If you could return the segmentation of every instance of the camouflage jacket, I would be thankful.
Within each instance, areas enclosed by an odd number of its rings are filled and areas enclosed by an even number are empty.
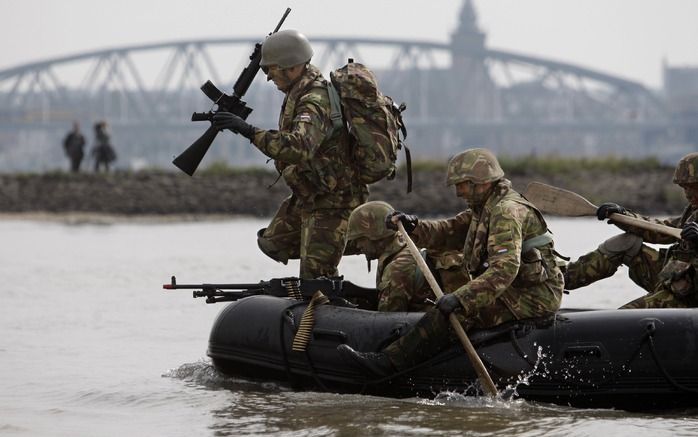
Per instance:
[[[698,248],[687,242],[683,241],[676,242],[675,238],[653,231],[645,230],[628,225],[613,223],[625,231],[639,236],[646,242],[654,244],[673,244],[669,248],[660,250],[662,269],[659,274],[660,286],[665,286],[676,289],[677,285],[670,285],[684,276],[688,278],[693,276],[683,288],[685,294],[698,292],[698,275],[690,273],[698,271]],[[663,219],[650,218],[633,212],[626,212],[627,215],[642,219],[646,221],[680,229],[687,223],[698,220],[698,209],[688,204],[680,216]]]
[[[367,186],[359,183],[350,161],[351,139],[346,129],[334,130],[330,115],[331,110],[325,80],[318,69],[309,64],[304,74],[286,95],[281,111],[278,130],[257,130],[252,142],[262,152],[275,160],[276,167],[295,196],[299,199],[300,205],[303,209],[311,210],[323,208],[354,208],[366,200],[368,193]]]
[[[424,311],[430,304],[425,300],[429,298],[433,301],[435,297],[420,271],[406,244],[397,233],[395,237],[387,247],[379,259],[376,277],[376,284],[379,294],[378,311]]]
[[[543,234],[547,231],[547,226],[540,212],[512,188],[508,180],[502,178],[479,212],[469,209],[450,219],[429,221],[421,221],[413,233],[416,243],[433,250],[452,250],[460,247],[464,254],[462,267],[473,279],[455,291],[464,306],[487,307],[500,300],[516,318],[534,317],[548,315],[559,308],[563,289],[562,273],[557,265],[552,242],[522,254],[522,245],[524,241]]]

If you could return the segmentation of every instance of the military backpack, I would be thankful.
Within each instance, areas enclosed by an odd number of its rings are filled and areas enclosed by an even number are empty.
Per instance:
[[[375,75],[365,66],[350,59],[346,65],[330,73],[331,79],[328,83],[328,90],[331,106],[331,116],[335,131],[345,125],[353,139],[352,157],[361,183],[370,184],[386,178],[391,179],[395,177],[398,149],[405,148],[408,185],[407,191],[411,192],[411,159],[409,150],[403,142],[406,135],[406,129],[402,119],[402,113],[406,108],[405,104],[398,105],[393,102],[392,98],[381,93]]]

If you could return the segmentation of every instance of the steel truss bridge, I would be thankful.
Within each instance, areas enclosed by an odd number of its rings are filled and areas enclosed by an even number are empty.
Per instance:
[[[325,74],[352,58],[376,70],[383,92],[407,104],[408,143],[417,157],[442,159],[469,145],[487,145],[499,153],[513,155],[554,152],[564,155],[626,154],[641,155],[656,154],[660,146],[665,158],[672,161],[686,151],[679,146],[672,149],[670,144],[682,144],[683,125],[672,122],[660,97],[642,84],[571,64],[489,48],[460,48],[455,44],[414,40],[310,37],[315,53],[313,61]],[[250,38],[225,38],[167,42],[105,49],[30,63],[0,71],[0,171],[61,169],[67,166],[60,144],[74,119],[80,121],[89,144],[93,140],[92,124],[101,118],[109,121],[121,168],[154,166],[169,168],[172,157],[182,151],[206,129],[205,124],[189,122],[191,112],[206,110],[212,105],[197,88],[209,78],[223,90],[230,90],[257,40]],[[282,95],[260,73],[245,99],[254,110],[248,121],[263,128],[275,128]],[[242,164],[263,163],[265,158],[245,141],[228,134],[219,136],[207,159]]]

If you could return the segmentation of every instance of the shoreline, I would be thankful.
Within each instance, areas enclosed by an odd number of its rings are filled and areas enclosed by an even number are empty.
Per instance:
[[[277,173],[271,169],[259,168],[211,172],[203,171],[192,177],[173,171],[114,172],[106,174],[57,172],[40,174],[0,174],[0,220],[60,221],[70,223],[161,222],[218,221],[246,217],[271,218],[289,191],[282,180],[275,183]],[[586,167],[567,164],[561,168],[537,168],[531,164],[508,169],[503,165],[506,175],[517,191],[524,192],[528,183],[538,181],[576,192],[597,205],[606,202],[615,202],[629,209],[647,215],[675,216],[681,213],[686,204],[682,190],[672,183],[673,167],[631,168]],[[370,200],[384,200],[396,209],[425,217],[449,217],[465,209],[463,201],[455,196],[453,187],[445,187],[445,169],[443,165],[428,166],[418,163],[413,170],[413,193],[406,194],[406,178],[404,169],[399,169],[395,180],[384,180],[370,186]]]

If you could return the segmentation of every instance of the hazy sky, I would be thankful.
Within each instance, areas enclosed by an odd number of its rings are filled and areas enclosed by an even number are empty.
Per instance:
[[[287,5],[293,9],[285,27],[298,29],[310,36],[376,36],[446,42],[455,28],[463,0],[356,0],[348,1],[274,0],[64,0],[0,0],[0,69],[46,58],[73,54],[88,50],[142,43],[205,37],[246,36],[262,37],[270,31]],[[661,85],[661,65],[663,57],[672,65],[698,65],[698,0],[475,0],[480,27],[488,33],[488,47],[562,60],[639,81],[655,87]]]

